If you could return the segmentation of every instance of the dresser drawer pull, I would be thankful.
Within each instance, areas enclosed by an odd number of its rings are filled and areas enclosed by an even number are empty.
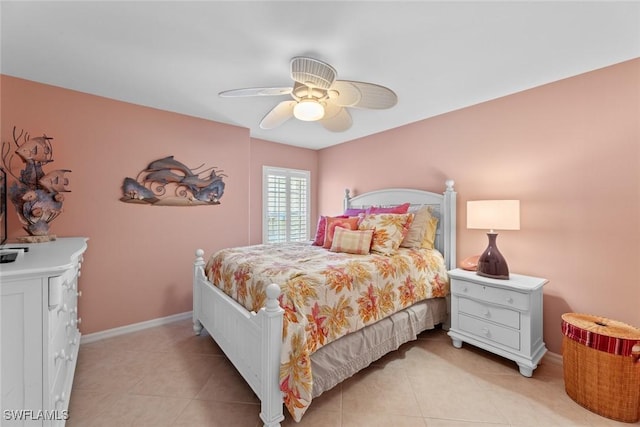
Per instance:
[[[76,320],[77,319],[72,319],[68,322],[67,323],[67,327],[75,327],[80,319]]]
[[[466,293],[468,292],[468,287],[466,286],[461,290]]]
[[[483,327],[481,330],[482,333],[487,337],[491,336],[490,335],[490,331],[487,327]]]
[[[66,359],[66,355],[64,349],[61,349],[61,350],[55,353],[54,354],[54,361],[58,360],[59,359]]]
[[[58,314],[63,313],[68,311],[68,308],[66,303],[61,306],[60,307],[58,310]]]
[[[76,297],[80,297],[82,296],[82,292],[80,289],[79,291],[77,291],[76,295],[78,296]]]
[[[56,405],[65,401],[66,397],[65,391],[64,393],[63,391],[60,395],[56,395],[54,398],[55,402],[53,403]]]
[[[77,345],[77,338],[73,338],[72,340],[69,340],[69,346],[73,346]]]
[[[485,309],[484,313],[483,313],[485,317],[489,318],[490,316],[491,318],[491,313],[489,309]]]
[[[510,296],[506,298],[506,302],[510,304],[513,304],[514,300],[511,296]]]

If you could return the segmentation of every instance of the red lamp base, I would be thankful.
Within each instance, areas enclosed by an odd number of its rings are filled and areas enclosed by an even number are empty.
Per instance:
[[[489,240],[489,245],[480,257],[478,263],[476,273],[481,276],[491,278],[504,280],[509,279],[509,269],[506,261],[498,249],[496,243],[497,233],[487,233]]]

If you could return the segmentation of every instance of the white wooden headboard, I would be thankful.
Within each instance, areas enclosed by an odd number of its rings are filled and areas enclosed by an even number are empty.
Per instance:
[[[449,270],[455,268],[456,260],[456,194],[453,179],[445,182],[446,187],[444,193],[435,193],[417,189],[395,188],[376,190],[351,197],[349,189],[345,190],[344,208],[365,208],[373,205],[380,206],[394,206],[409,202],[413,206],[421,206],[428,205],[432,207],[434,215],[439,219],[437,228],[435,246],[444,256],[446,265]]]

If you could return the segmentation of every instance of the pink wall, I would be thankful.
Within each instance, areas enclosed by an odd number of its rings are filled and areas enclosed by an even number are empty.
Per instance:
[[[80,285],[84,293],[78,305],[83,320],[81,329],[84,334],[189,311],[192,307],[191,268],[195,249],[199,247],[210,253],[219,248],[249,244],[251,232],[260,235],[260,225],[250,223],[256,217],[251,207],[260,206],[261,197],[253,201],[252,188],[256,173],[261,177],[261,156],[265,155],[270,165],[275,159],[265,154],[259,141],[252,141],[247,129],[139,106],[1,75],[1,141],[10,141],[13,125],[26,130],[33,136],[45,134],[53,137],[54,159],[51,168],[70,169],[70,192],[66,196],[63,215],[51,223],[51,231],[59,236],[86,236],[90,238]],[[227,175],[225,193],[219,206],[167,207],[130,204],[119,201],[123,179],[136,176],[149,162],[170,155],[192,167],[204,164],[221,168]],[[287,166],[301,168],[316,164],[316,151],[280,146],[277,153],[287,160]],[[9,238],[25,235],[10,204],[9,221]]]
[[[443,191],[445,178],[455,179],[458,196],[458,260],[481,253],[488,243],[484,231],[466,229],[466,201],[484,199],[521,199],[521,231],[502,231],[497,241],[513,272],[549,278],[544,290],[544,336],[549,350],[561,353],[560,315],[565,312],[582,312],[604,316],[640,326],[640,123],[640,59],[606,68],[322,150],[319,154],[320,176],[319,213],[341,210],[343,190],[346,186],[358,193],[383,187],[404,186]]]
[[[71,192],[67,195],[64,214],[52,223],[52,231],[61,236],[83,235],[91,238],[83,269],[80,309],[85,334],[191,310],[191,264],[194,248],[201,247],[208,253],[223,247],[258,243],[261,238],[261,165],[289,167],[312,170],[312,215],[340,212],[345,187],[360,192],[393,185],[443,190],[445,178],[455,178],[458,195],[458,259],[481,252],[487,244],[483,231],[464,229],[466,200],[490,198],[517,198],[522,201],[521,231],[500,232],[499,245],[513,272],[541,276],[551,280],[545,288],[545,339],[551,351],[560,352],[559,316],[566,311],[594,313],[640,326],[640,273],[640,124],[640,60],[634,60],[316,152],[250,138],[246,129],[139,106],[9,77],[1,76],[1,140],[10,140],[13,126],[53,137],[55,168],[70,168]],[[120,202],[122,179],[135,175],[151,161],[170,154],[188,165],[210,164],[225,170],[226,191],[220,206],[178,207],[139,206]],[[10,238],[23,234],[16,216],[9,213]]]
[[[251,138],[251,166],[252,174],[250,183],[251,191],[251,198],[250,215],[251,221],[250,244],[257,244],[262,243],[262,172],[263,166],[268,166],[306,170],[310,171],[311,179],[311,192],[310,196],[312,201],[310,233],[315,233],[317,215],[317,198],[318,188],[317,181],[318,159],[318,152],[314,150],[304,149],[258,139]]]

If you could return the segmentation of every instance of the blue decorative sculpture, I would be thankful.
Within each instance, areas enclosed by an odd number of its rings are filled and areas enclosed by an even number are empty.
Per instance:
[[[124,202],[160,205],[185,206],[196,205],[213,205],[220,204],[220,200],[224,193],[225,184],[223,180],[224,174],[212,167],[199,172],[194,172],[203,167],[203,165],[193,169],[176,160],[171,156],[152,161],[144,170],[139,173],[137,179],[126,177],[122,185],[123,195],[120,200]]]
[[[49,223],[61,214],[64,197],[62,193],[71,191],[67,188],[69,181],[66,175],[71,170],[63,169],[55,170],[45,174],[43,166],[53,161],[52,137],[45,135],[32,138],[22,130],[18,136],[14,126],[13,131],[13,143],[17,147],[12,153],[11,142],[2,142],[2,161],[6,169],[16,180],[8,189],[8,195],[15,207],[19,218],[24,228],[33,238],[29,236],[17,239],[21,241],[36,242],[55,240],[56,236],[50,234]],[[13,173],[12,166],[16,153],[25,165],[20,172],[19,176]]]

